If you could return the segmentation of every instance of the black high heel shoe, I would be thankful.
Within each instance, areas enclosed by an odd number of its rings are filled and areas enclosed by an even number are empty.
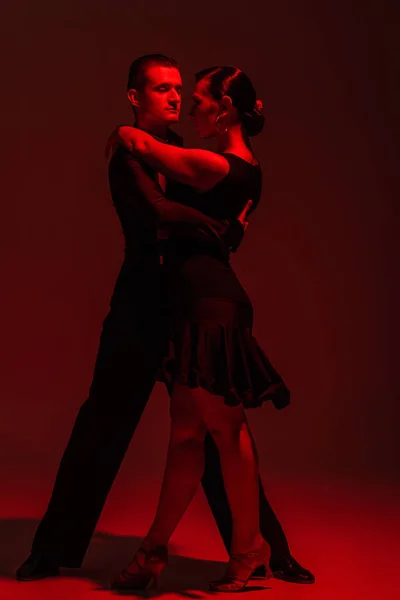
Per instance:
[[[117,590],[144,590],[150,587],[157,587],[159,576],[168,563],[168,552],[166,546],[159,546],[147,551],[143,547],[139,548],[130,564],[117,575],[111,584],[111,588]]]
[[[255,569],[264,565],[266,574],[266,578],[271,578],[273,574],[269,566],[271,551],[267,542],[263,541],[259,549],[242,554],[231,554],[229,562],[227,572],[221,580],[209,583],[209,588],[211,591],[222,592],[238,592],[244,589]]]

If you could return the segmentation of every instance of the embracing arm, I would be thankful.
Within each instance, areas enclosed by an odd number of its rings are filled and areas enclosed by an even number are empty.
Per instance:
[[[222,236],[227,229],[227,225],[213,219],[193,208],[165,198],[161,188],[145,171],[139,161],[124,149],[117,150],[118,156],[113,157],[110,163],[110,183],[112,194],[119,198],[119,203],[123,202],[125,209],[125,214],[131,215],[134,220],[144,221],[149,218],[155,225],[166,223],[172,224],[185,223],[205,229]]]
[[[156,140],[149,134],[137,128],[126,126],[120,126],[111,136],[107,146],[107,150],[116,144],[121,144],[139,159],[143,160],[157,171],[162,173],[166,176],[201,190],[207,190],[212,188],[229,173],[229,164],[226,158],[219,154],[199,149],[186,149],[167,144]]]

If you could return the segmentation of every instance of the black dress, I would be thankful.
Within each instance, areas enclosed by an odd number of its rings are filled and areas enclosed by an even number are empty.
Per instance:
[[[265,400],[271,399],[277,408],[282,408],[290,403],[290,394],[282,379],[265,355],[252,334],[253,320],[253,308],[250,300],[229,264],[229,255],[221,252],[217,246],[209,244],[199,233],[187,229],[171,235],[163,258],[169,284],[169,302],[173,325],[173,330],[168,353],[164,360],[159,379],[171,385],[175,381],[192,388],[201,387],[210,392],[224,397],[226,404],[233,406],[242,404],[247,408],[260,406]],[[202,193],[190,193],[190,205],[217,220],[228,220],[235,219],[249,199],[253,200],[253,208],[257,206],[261,192],[261,170],[259,165],[252,165],[235,155],[224,153],[230,167],[227,176],[209,191]]]

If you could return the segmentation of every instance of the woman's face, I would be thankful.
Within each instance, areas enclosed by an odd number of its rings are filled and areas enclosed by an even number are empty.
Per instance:
[[[193,98],[193,105],[189,115],[192,120],[197,133],[200,138],[208,138],[215,137],[218,133],[215,122],[220,110],[220,102],[214,100],[208,90],[208,78],[204,78],[197,82],[195,88],[192,98]]]

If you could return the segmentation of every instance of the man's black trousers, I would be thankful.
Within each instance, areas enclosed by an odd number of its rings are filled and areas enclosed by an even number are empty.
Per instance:
[[[165,322],[160,318],[146,319],[139,319],[128,311],[113,307],[104,321],[89,397],[80,408],[68,443],[60,463],[52,495],[46,512],[38,527],[33,541],[32,554],[49,557],[63,567],[80,567],[109,492],[153,388],[168,334]],[[202,483],[209,504],[226,547],[229,552],[232,530],[231,515],[223,483],[218,453],[212,437],[208,434],[205,443],[205,470]],[[261,532],[270,545],[273,555],[287,555],[289,550],[285,534],[266,498],[260,480],[260,520]],[[148,314],[151,306],[142,307]]]

